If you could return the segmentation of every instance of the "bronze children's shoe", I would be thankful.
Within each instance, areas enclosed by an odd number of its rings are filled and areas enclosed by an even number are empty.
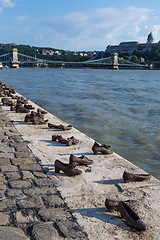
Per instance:
[[[62,171],[68,176],[74,176],[82,174],[82,171],[75,168],[73,165],[64,163],[59,160],[56,160],[55,163],[55,173],[60,173],[58,172]]]
[[[125,183],[127,183],[133,181],[142,181],[147,180],[151,178],[151,175],[149,174],[135,174],[128,172],[124,171],[123,175],[123,179]]]
[[[54,124],[48,123],[48,127],[52,129],[59,129],[64,131],[67,130],[71,130],[72,128],[72,126],[70,125],[65,126],[61,124],[60,125],[56,125]]]
[[[130,226],[140,230],[146,230],[147,228],[147,227],[140,218],[133,210],[129,205],[122,201],[120,201],[118,205],[119,210],[122,216],[126,221],[126,223]]]
[[[95,156],[96,155],[99,153],[99,152],[106,155],[114,153],[113,152],[113,150],[111,150],[109,145],[107,146],[103,144],[104,145],[99,145],[96,141],[92,147],[92,150]]]

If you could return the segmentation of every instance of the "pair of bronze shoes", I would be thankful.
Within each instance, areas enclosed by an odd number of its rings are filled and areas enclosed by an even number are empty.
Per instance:
[[[143,181],[148,180],[152,177],[151,176],[150,174],[135,174],[128,172],[124,171],[123,175],[123,179],[124,183],[126,183],[136,181]]]
[[[59,160],[56,160],[55,163],[55,173],[60,173],[58,172],[62,171],[68,176],[72,176],[81,175],[82,173],[82,171],[76,168],[76,163],[78,163],[80,165],[85,165],[85,166],[89,165],[93,163],[93,160],[89,159],[85,156],[83,155],[79,157],[77,157],[71,154],[69,159],[69,163],[64,163]]]
[[[114,153],[112,152],[114,151],[110,149],[111,147],[109,144],[108,146],[104,144],[102,145],[101,145],[95,141],[93,147],[92,145],[92,150],[95,156],[96,155],[99,153],[105,154],[106,155]]]
[[[48,120],[44,120],[44,115],[37,110],[37,112],[32,111],[31,113],[26,115],[24,121],[30,123],[32,123],[34,125],[40,125],[45,124],[49,121]]]
[[[147,228],[147,227],[144,223],[132,208],[133,207],[137,204],[137,201],[134,200],[120,201],[108,199],[105,200],[105,205],[108,210],[109,211],[111,212],[115,210],[116,206],[120,212],[122,216],[125,220],[127,224],[131,227],[135,228],[139,230],[146,230]]]
[[[60,135],[52,135],[52,141],[56,141],[63,144],[66,144],[66,146],[70,146],[75,145],[79,143],[79,140],[78,140],[73,136],[69,138],[66,139],[64,138]]]
[[[48,127],[51,129],[59,129],[64,131],[67,130],[71,130],[72,128],[72,126],[70,125],[65,126],[61,124],[60,125],[56,125],[54,124],[48,123]]]

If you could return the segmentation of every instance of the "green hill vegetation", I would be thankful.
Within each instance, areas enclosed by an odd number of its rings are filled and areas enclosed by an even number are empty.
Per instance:
[[[5,44],[4,44],[0,44],[0,55],[7,53],[11,51],[13,47],[15,47],[17,48],[19,53],[27,55],[38,58],[43,59],[57,61],[78,62],[87,60],[93,56],[94,52],[88,51],[89,52],[83,51],[68,51],[59,49],[43,47],[38,47],[26,45]]]

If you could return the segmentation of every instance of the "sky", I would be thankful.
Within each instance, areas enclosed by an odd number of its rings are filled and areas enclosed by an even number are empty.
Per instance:
[[[115,45],[125,41],[137,41],[141,43],[146,43],[148,34],[152,31],[154,38],[154,42],[158,42],[160,39],[160,1],[158,0],[150,1],[152,0],[113,0],[59,0],[0,0],[0,33],[1,38],[0,43],[14,43],[40,47],[48,47],[73,51],[104,51],[108,45]]]

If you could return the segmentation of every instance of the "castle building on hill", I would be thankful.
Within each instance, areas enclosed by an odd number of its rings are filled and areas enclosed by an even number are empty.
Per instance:
[[[119,45],[108,45],[105,51],[107,53],[111,53],[109,54],[116,53],[120,54],[123,53],[127,53],[131,55],[134,50],[143,51],[151,50],[156,47],[160,47],[160,40],[158,43],[154,43],[154,40],[152,32],[150,32],[147,38],[147,43],[140,43],[136,41],[121,42]]]

